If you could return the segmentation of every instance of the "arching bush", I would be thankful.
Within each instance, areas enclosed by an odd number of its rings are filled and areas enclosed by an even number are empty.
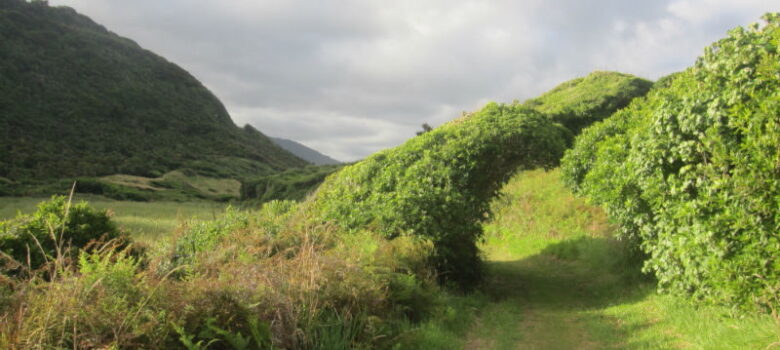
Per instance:
[[[766,25],[732,29],[728,37],[707,48],[695,65],[627,109],[586,131],[563,162],[565,177],[573,188],[605,205],[612,216],[641,241],[642,249],[650,255],[645,268],[655,273],[662,289],[689,294],[700,300],[752,307],[769,303],[780,286],[780,260],[776,257],[780,247],[780,86],[778,47],[780,40],[780,15],[765,15]]]
[[[635,98],[643,96],[649,91],[653,83],[647,80],[623,73],[603,71],[595,71],[586,76],[574,79],[565,82],[536,98],[525,101],[525,105],[545,114],[571,131],[572,135],[578,135],[583,128],[608,117],[618,110],[625,107]]]
[[[417,236],[434,242],[433,263],[437,266],[443,280],[454,281],[464,288],[473,285],[480,277],[478,250],[476,244],[482,233],[481,223],[488,215],[490,202],[505,181],[519,168],[549,167],[556,165],[565,147],[565,130],[543,115],[522,106],[491,103],[478,112],[460,118],[410,140],[398,147],[380,152],[329,177],[310,202],[304,204],[304,208],[316,212],[315,216],[323,221],[331,221],[345,229],[372,229],[390,238],[405,235]]]

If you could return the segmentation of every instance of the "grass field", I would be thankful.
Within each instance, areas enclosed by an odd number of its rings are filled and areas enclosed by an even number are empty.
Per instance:
[[[95,207],[101,209],[106,209],[112,212],[113,217],[120,227],[132,235],[136,240],[148,242],[164,236],[170,235],[178,225],[190,219],[213,219],[222,215],[227,204],[207,201],[191,202],[145,202],[117,201],[95,196],[77,196],[74,200],[85,200]],[[0,220],[10,219],[16,216],[18,212],[27,213],[33,212],[37,204],[48,198],[22,197],[0,197]]]

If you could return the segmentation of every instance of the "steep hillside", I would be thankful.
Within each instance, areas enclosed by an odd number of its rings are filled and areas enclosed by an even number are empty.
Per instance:
[[[524,105],[551,116],[555,121],[564,125],[575,135],[588,125],[606,118],[616,111],[626,106],[636,97],[644,96],[653,86],[653,82],[627,74],[615,72],[595,71],[586,76],[564,82],[553,89],[536,98],[527,100]]]
[[[315,165],[331,165],[340,164],[341,162],[319,152],[302,144],[291,140],[273,137],[271,139],[275,144],[300,158],[305,160]]]
[[[248,126],[240,128],[235,125],[220,101],[197,80],[181,68],[142,48],[132,41],[118,36],[69,8],[48,6],[45,2],[28,3],[18,0],[0,0],[0,154],[0,177],[16,181],[119,174],[157,177],[176,169],[187,169],[197,174],[218,177],[239,177],[251,174],[266,173],[306,165],[304,161],[277,146],[262,133]]]

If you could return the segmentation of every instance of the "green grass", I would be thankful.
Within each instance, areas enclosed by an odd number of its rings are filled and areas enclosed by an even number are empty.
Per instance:
[[[487,260],[488,278],[480,293],[468,296],[452,296],[451,318],[435,318],[422,326],[415,337],[425,345],[416,348],[447,349],[457,348],[477,349],[763,349],[780,340],[780,325],[769,315],[735,316],[729,309],[721,307],[698,307],[683,299],[656,293],[653,279],[640,273],[640,263],[621,243],[611,237],[614,230],[602,211],[573,196],[560,182],[558,172],[531,171],[519,174],[504,188],[502,197],[493,203],[494,217],[485,225],[486,235],[481,247]],[[472,325],[464,328],[464,322]]]
[[[148,242],[162,237],[166,237],[173,233],[177,226],[191,219],[213,219],[222,215],[227,204],[206,201],[194,202],[146,202],[116,201],[94,196],[77,196],[76,200],[87,200],[93,207],[110,210],[113,214],[113,218],[121,228],[130,233],[136,240]],[[25,213],[30,213],[34,211],[37,204],[48,198],[40,197],[0,197],[0,220],[10,219],[16,216],[18,212]]]

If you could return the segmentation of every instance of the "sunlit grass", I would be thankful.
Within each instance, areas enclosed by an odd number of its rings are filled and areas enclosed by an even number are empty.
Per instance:
[[[603,211],[574,196],[560,183],[558,171],[546,172],[539,170],[518,174],[503,189],[502,197],[493,203],[494,216],[485,226],[485,238],[481,246],[487,261],[488,278],[481,294],[457,298],[468,299],[476,310],[464,308],[456,309],[464,319],[473,319],[472,327],[464,333],[455,329],[447,333],[460,337],[459,348],[473,349],[764,349],[780,339],[778,323],[769,315],[733,315],[728,308],[713,306],[706,307],[696,306],[682,298],[656,294],[654,279],[640,273],[640,262],[629,253],[623,243],[612,238],[615,227],[609,223]],[[441,327],[426,326],[435,334],[441,334]]]
[[[207,220],[216,218],[222,215],[227,204],[207,201],[193,202],[146,202],[116,201],[94,196],[77,196],[76,200],[85,200],[96,208],[109,210],[112,214],[115,221],[121,228],[129,233],[136,239],[142,241],[149,241],[168,236],[181,224],[191,219]],[[37,204],[48,198],[18,197],[0,197],[0,220],[13,218],[19,213],[28,214],[34,211]]]

